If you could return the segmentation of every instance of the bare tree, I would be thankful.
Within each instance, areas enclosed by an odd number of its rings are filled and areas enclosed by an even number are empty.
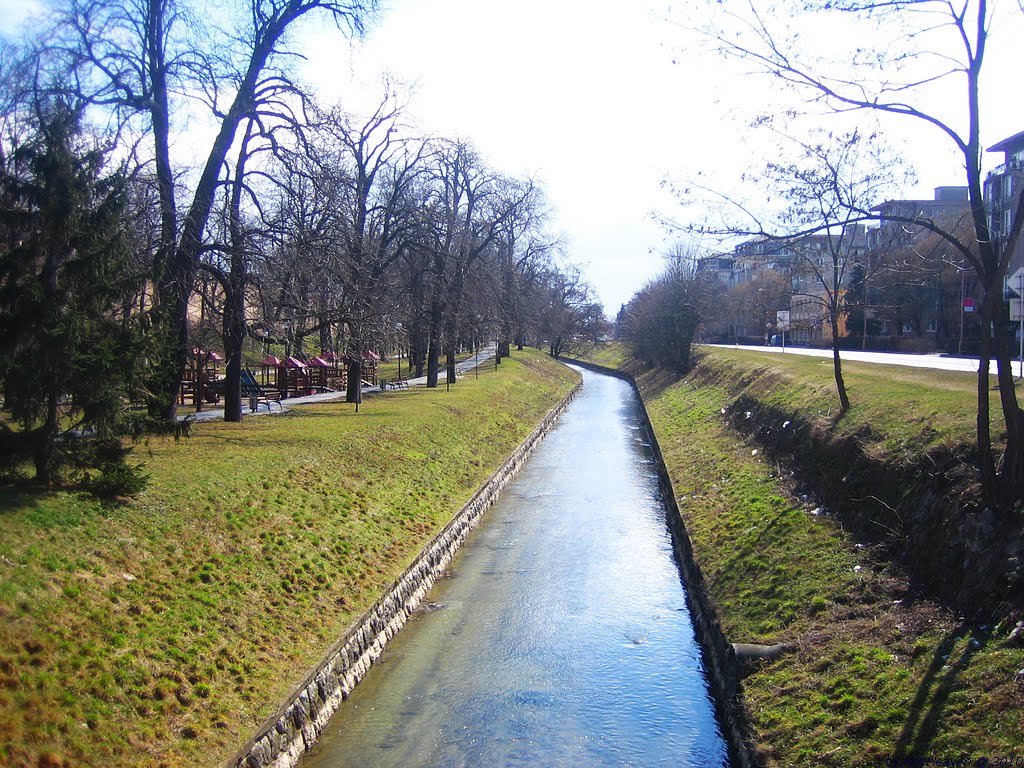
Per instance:
[[[445,352],[448,381],[454,382],[456,345],[462,316],[466,284],[470,271],[494,248],[511,221],[521,214],[534,197],[533,186],[517,184],[489,169],[476,151],[465,141],[442,142],[434,154],[433,191],[425,207],[431,212],[432,298],[428,338],[427,387],[436,387],[438,380],[438,359],[442,344]]]
[[[166,0],[134,0],[126,4],[100,0],[69,0],[44,47],[55,53],[75,90],[127,123],[135,121],[150,139],[160,195],[161,233],[155,276],[157,305],[154,320],[169,352],[158,364],[152,387],[152,411],[172,420],[176,412],[175,396],[189,349],[188,308],[221,173],[240,126],[255,115],[268,98],[275,99],[285,78],[280,66],[287,52],[282,46],[288,31],[301,17],[323,11],[340,28],[359,33],[373,1],[335,2],[331,0],[253,0],[246,14],[225,13],[225,24],[236,23],[238,28],[221,36],[213,34],[220,25],[207,23],[200,32],[188,13],[189,7]],[[202,93],[217,130],[181,220],[171,152],[173,94]]]
[[[546,338],[551,356],[557,358],[570,348],[574,341],[585,338],[591,339],[603,331],[604,320],[602,307],[595,299],[592,288],[583,276],[581,269],[576,265],[571,264],[565,267],[551,266],[542,274],[540,296],[543,303],[538,331]]]
[[[732,206],[739,220],[720,227],[701,222],[690,227],[702,235],[729,236],[755,236],[769,245],[769,252],[783,248],[790,254],[793,283],[793,309],[800,312],[805,329],[827,324],[833,353],[833,372],[842,414],[851,408],[840,356],[841,323],[847,312],[846,295],[849,274],[855,264],[862,264],[867,245],[865,223],[878,217],[870,208],[879,197],[899,187],[901,164],[875,141],[875,136],[855,131],[838,135],[825,132],[806,141],[780,134],[788,146],[780,148],[779,156],[786,157],[794,147],[797,155],[792,161],[771,161],[753,177],[760,189],[767,189],[781,198],[782,209],[770,218],[754,215],[739,205]]]
[[[396,309],[386,295],[387,277],[413,242],[417,224],[414,199],[419,178],[425,171],[426,142],[400,137],[398,123],[402,112],[394,94],[389,91],[368,118],[361,120],[335,113],[327,119],[328,129],[338,143],[340,151],[337,159],[345,170],[339,177],[345,181],[338,210],[339,253],[338,270],[351,299],[346,320],[348,328],[348,378],[347,401],[358,401],[362,377],[362,359],[370,328],[385,316],[392,317]]]
[[[810,12],[819,20],[840,20],[848,31],[851,24],[862,23],[857,32],[847,34],[859,44],[840,59],[818,60],[803,45],[805,38],[774,28],[749,0],[718,3],[717,13],[705,31],[721,53],[741,59],[793,88],[815,106],[835,113],[859,111],[910,118],[942,134],[963,158],[974,230],[969,243],[929,221],[907,217],[907,223],[928,227],[952,245],[973,270],[983,294],[981,317],[983,329],[994,328],[994,334],[982,333],[978,381],[977,437],[982,483],[989,502],[1007,509],[1024,495],[1024,415],[1015,395],[1002,283],[1024,221],[1024,190],[1020,191],[1009,236],[999,245],[992,239],[983,195],[980,85],[995,9],[985,0],[965,0],[957,5],[946,0],[825,0],[796,4],[794,16]],[[999,467],[992,452],[989,416],[989,362],[994,359],[997,365],[1000,400],[1008,440]],[[946,117],[923,103],[936,84],[952,80],[963,97],[954,116]],[[941,109],[951,104],[944,98]]]
[[[513,323],[516,316],[519,293],[519,277],[526,263],[552,247],[551,243],[540,238],[540,228],[543,224],[547,214],[541,190],[531,178],[520,182],[509,180],[509,191],[518,186],[522,196],[522,203],[516,207],[500,229],[497,244],[498,277],[497,282],[500,287],[497,303],[500,316],[500,323],[496,353],[498,360],[509,355],[513,333]]]
[[[620,333],[630,345],[637,357],[649,364],[685,373],[690,368],[692,343],[700,324],[714,310],[725,288],[713,273],[699,271],[696,251],[678,245],[666,255],[666,265],[660,274],[648,283],[633,297],[620,314]]]

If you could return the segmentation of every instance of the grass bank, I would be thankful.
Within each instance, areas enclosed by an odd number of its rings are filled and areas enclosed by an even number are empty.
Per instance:
[[[541,353],[527,350],[451,388],[390,392],[364,400],[358,415],[346,404],[304,406],[282,416],[251,418],[241,424],[201,423],[190,440],[153,439],[135,449],[152,479],[146,492],[129,504],[107,508],[81,495],[6,488],[0,490],[0,764],[35,766],[182,766],[223,764],[356,617],[367,608],[575,381],[573,374]]]
[[[793,649],[780,659],[753,664],[746,671],[742,693],[763,762],[769,766],[868,765],[887,757],[974,757],[1024,757],[1024,649],[1008,640],[1009,626],[967,622],[918,590],[883,548],[852,534],[808,489],[797,484],[791,467],[770,459],[761,441],[763,431],[738,429],[749,411],[737,411],[737,402],[771,401],[780,413],[801,414],[802,421],[852,434],[882,461],[912,463],[933,450],[954,454],[970,450],[974,377],[878,366],[848,366],[854,410],[848,423],[833,426],[829,410],[834,400],[829,362],[717,350],[705,357],[694,374],[683,380],[635,368],[697,558],[729,639],[738,642],[786,643]]]

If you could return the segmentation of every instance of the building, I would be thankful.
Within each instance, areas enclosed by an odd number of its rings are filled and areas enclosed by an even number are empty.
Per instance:
[[[872,208],[872,212],[879,213],[879,226],[872,230],[868,245],[870,250],[891,249],[908,245],[918,242],[930,233],[925,227],[908,224],[907,219],[928,220],[951,232],[971,222],[967,186],[942,186],[934,189],[933,199],[888,200]]]
[[[733,261],[732,257],[720,255],[714,255],[701,258],[697,260],[696,271],[699,274],[714,274],[722,284],[729,287],[733,268]]]
[[[862,224],[850,224],[835,232],[810,235],[792,244],[790,318],[792,343],[817,346],[832,344],[832,333],[829,308],[833,299],[841,303],[851,281],[855,265],[863,261],[868,245],[868,229]],[[842,312],[837,319],[839,337],[848,335],[846,313]]]
[[[1003,163],[991,171],[987,176],[984,186],[984,195],[988,214],[988,224],[997,248],[1002,249],[1013,225],[1013,218],[1024,184],[1024,131],[1001,141],[988,148],[988,152],[1004,152]],[[1024,265],[1024,237],[1017,242],[1006,274],[1011,274]]]
[[[957,234],[964,243],[974,241],[973,226],[967,186],[944,186],[935,188],[933,199],[889,200],[871,209],[880,216],[879,226],[870,231],[862,302],[865,308],[861,315],[863,328],[872,339],[866,346],[905,351],[962,350],[962,339],[979,333],[973,314],[975,288],[973,273],[960,252],[928,227],[910,223],[915,220],[931,222],[946,232]]]

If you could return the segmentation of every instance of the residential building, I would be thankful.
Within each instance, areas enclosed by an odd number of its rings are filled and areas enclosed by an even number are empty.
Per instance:
[[[985,202],[988,209],[988,222],[996,247],[1002,249],[1013,225],[1013,218],[1024,184],[1024,131],[1001,141],[988,148],[987,152],[1004,152],[1004,162],[991,171],[985,180],[984,189]],[[1024,237],[1017,241],[1007,274],[1011,274],[1024,265]]]
[[[714,273],[719,280],[726,286],[730,284],[733,266],[733,261],[732,257],[721,255],[714,255],[701,258],[697,260],[696,272],[700,274]]]
[[[833,299],[841,303],[848,288],[855,266],[861,263],[868,247],[868,229],[862,224],[852,224],[836,232],[811,235],[792,243],[793,257],[791,265],[790,333],[794,344],[825,345],[832,343],[832,332],[829,309]],[[837,317],[840,337],[848,335],[846,312]]]
[[[881,215],[879,226],[870,231],[862,303],[861,322],[870,339],[865,346],[908,351],[962,350],[964,337],[975,337],[980,332],[973,314],[975,286],[970,268],[959,251],[926,226],[912,224],[913,220],[930,222],[947,232],[959,234],[964,242],[973,242],[973,228],[967,186],[944,186],[935,188],[933,199],[888,200],[872,209]]]

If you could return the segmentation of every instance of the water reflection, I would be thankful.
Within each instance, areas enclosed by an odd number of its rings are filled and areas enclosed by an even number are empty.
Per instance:
[[[454,560],[451,578],[440,581],[427,599],[432,605],[403,630],[337,714],[316,748],[302,761],[303,768],[405,766],[727,766],[726,750],[716,724],[665,521],[665,513],[639,421],[639,407],[631,388],[614,378],[584,372],[585,387]]]

